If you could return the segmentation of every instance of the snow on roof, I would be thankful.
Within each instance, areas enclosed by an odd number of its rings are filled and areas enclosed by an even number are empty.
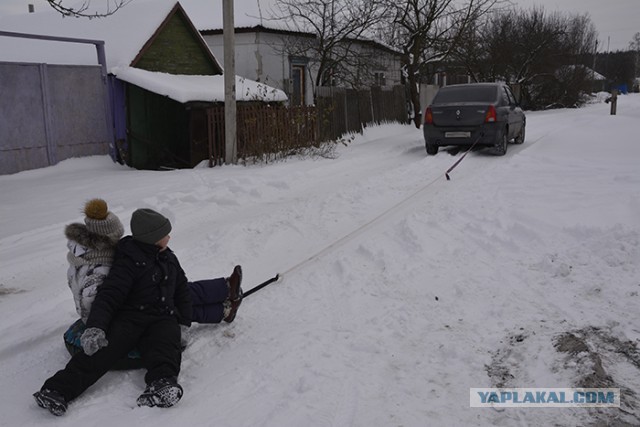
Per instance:
[[[593,80],[599,81],[603,81],[606,80],[606,77],[599,73],[591,69],[588,69],[591,73]]]
[[[148,71],[131,67],[116,67],[112,71],[119,79],[158,94],[167,96],[172,99],[182,103],[194,101],[224,102],[224,75],[207,76],[179,75]],[[236,76],[236,101],[286,101],[287,97],[284,92],[261,83],[241,77]]]
[[[568,65],[560,68],[559,70],[572,70],[572,71],[577,68],[584,70],[591,79],[593,81],[603,81],[607,80],[606,77],[591,68],[588,67],[583,65]]]

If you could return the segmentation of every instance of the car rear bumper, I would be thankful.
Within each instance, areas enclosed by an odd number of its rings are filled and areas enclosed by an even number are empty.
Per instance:
[[[423,132],[425,140],[430,146],[448,146],[452,145],[459,146],[467,146],[475,144],[482,146],[495,146],[499,144],[498,137],[498,126],[491,124],[482,125],[484,126],[471,128],[465,127],[437,127],[433,125],[423,125]]]

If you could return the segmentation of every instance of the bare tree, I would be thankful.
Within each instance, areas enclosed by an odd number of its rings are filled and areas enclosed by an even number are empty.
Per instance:
[[[383,18],[384,11],[379,0],[278,0],[270,19],[284,22],[288,30],[298,34],[298,37],[284,37],[283,41],[285,54],[308,58],[311,64],[310,70],[314,80],[314,87],[332,85],[337,80],[350,84],[355,88],[368,79],[366,67],[372,68],[372,63],[375,59],[370,50],[362,47],[362,42],[369,30]]]
[[[542,72],[546,73],[553,72],[552,68],[540,65],[544,62],[553,59],[547,53],[559,48],[560,38],[567,31],[558,14],[547,16],[543,8],[535,8],[528,11],[512,10],[491,15],[484,21],[475,23],[464,36],[464,41],[458,45],[454,56],[456,60],[464,65],[476,81],[487,81],[502,80],[521,83]]]
[[[597,36],[595,28],[588,15],[568,15],[555,12],[548,15],[543,8],[537,7],[527,10],[515,9],[503,10],[485,17],[468,26],[452,57],[458,64],[462,64],[475,81],[490,81],[501,80],[522,85],[522,93],[529,107],[534,108],[552,104],[574,105],[579,102],[580,91],[586,91],[588,81],[593,79],[593,74],[586,71],[586,66],[592,66]]]
[[[629,49],[634,52],[634,78],[639,78],[640,58],[640,32],[636,32],[629,44]],[[633,84],[636,86],[638,84]]]
[[[68,0],[46,0],[52,8],[64,16],[81,17],[92,18],[105,17],[111,15],[124,6],[133,0],[103,0],[105,4],[100,8],[91,7],[91,0],[84,0],[79,5],[77,2]],[[73,6],[69,6],[70,3],[74,4]]]
[[[629,49],[633,51],[640,51],[640,32],[636,32],[638,33],[635,33],[632,39],[629,44]]]
[[[418,86],[421,68],[427,63],[445,60],[460,41],[462,35],[470,24],[502,2],[502,0],[405,0],[399,2],[395,0],[386,0],[386,5],[391,12],[384,24],[379,30],[379,34],[389,43],[403,51],[403,62],[404,72],[409,85],[411,102],[413,107],[415,125],[419,128],[421,124],[421,109]]]

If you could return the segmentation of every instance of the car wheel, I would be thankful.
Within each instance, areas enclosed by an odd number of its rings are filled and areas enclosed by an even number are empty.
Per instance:
[[[505,155],[507,151],[508,139],[508,131],[505,127],[499,136],[499,144],[495,146],[495,151],[497,155],[501,156]]]
[[[427,154],[430,155],[436,155],[438,152],[438,147],[439,146],[430,144],[426,141],[425,140],[425,145]]]
[[[525,138],[525,124],[523,123],[521,130],[518,136],[514,139],[514,143],[517,144],[521,144],[524,142]]]

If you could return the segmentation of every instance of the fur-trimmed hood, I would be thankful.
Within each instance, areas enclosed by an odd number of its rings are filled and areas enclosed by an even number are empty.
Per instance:
[[[110,235],[103,235],[94,233],[90,231],[85,224],[77,223],[73,223],[66,226],[64,232],[67,239],[74,241],[88,248],[99,250],[113,250],[120,239],[123,235],[124,231],[115,233]]]

